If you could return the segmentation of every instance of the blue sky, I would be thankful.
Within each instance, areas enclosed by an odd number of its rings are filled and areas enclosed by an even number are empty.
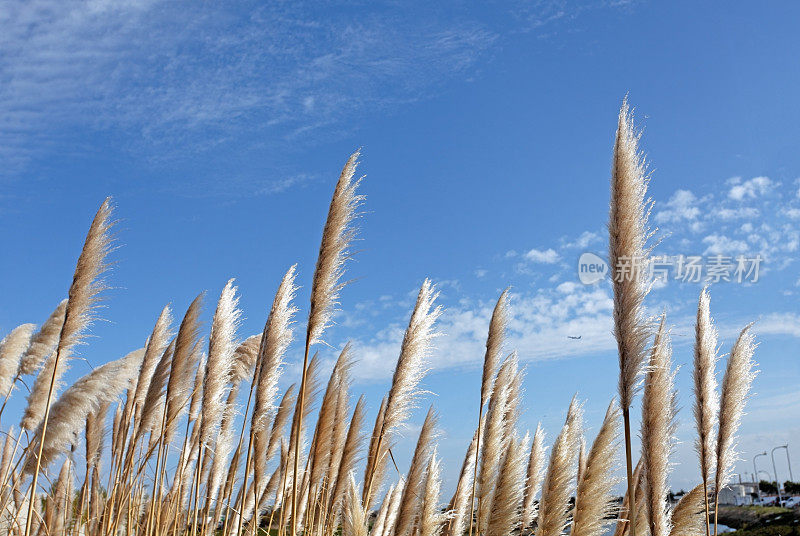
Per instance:
[[[522,428],[533,428],[540,419],[552,439],[574,392],[586,400],[587,434],[592,436],[617,385],[608,282],[584,287],[577,279],[577,257],[585,251],[604,254],[611,149],[619,104],[629,94],[652,170],[653,223],[662,239],[659,254],[763,256],[759,282],[712,284],[712,302],[724,354],[743,325],[756,320],[760,373],[742,430],[743,471],[752,472],[752,454],[780,443],[800,446],[799,286],[800,138],[798,5],[792,3],[588,2],[340,2],[208,3],[97,0],[88,2],[0,2],[0,246],[5,253],[0,269],[0,333],[22,322],[41,322],[65,294],[90,217],[107,194],[114,197],[121,222],[103,317],[70,374],[75,377],[142,344],[164,303],[181,312],[198,292],[208,289],[207,317],[226,279],[235,277],[242,293],[243,336],[260,331],[279,278],[290,264],[299,263],[299,282],[308,287],[327,205],[337,174],[350,152],[361,146],[366,199],[357,257],[329,343],[336,348],[353,339],[361,358],[355,392],[366,392],[372,416],[388,382],[415,291],[426,276],[438,283],[446,310],[425,387],[440,413],[446,486],[450,490],[474,426],[483,341],[494,299],[511,284],[513,315],[508,350],[516,349],[527,370]],[[647,303],[654,314],[665,309],[672,324],[682,411],[673,488],[689,487],[698,477],[692,449],[690,369],[692,321],[701,284],[671,281],[654,289]],[[398,452],[399,463],[406,464],[419,412]],[[786,479],[785,459],[776,460],[780,479]]]

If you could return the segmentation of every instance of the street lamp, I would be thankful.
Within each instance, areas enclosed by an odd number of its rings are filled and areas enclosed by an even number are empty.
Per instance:
[[[785,445],[776,447],[774,448],[777,449],[785,449],[786,452],[788,469],[790,478],[788,479],[792,482],[795,482],[794,481],[791,468],[790,459],[788,451],[788,444]]]
[[[774,452],[778,449],[784,447],[780,446],[778,447],[774,447],[771,451],[771,455],[773,470],[775,476],[775,480],[778,496],[778,506],[781,506],[782,500],[780,489],[780,484],[778,479],[774,457]]]
[[[754,478],[757,480],[758,478],[758,474],[759,472],[756,466],[756,461],[757,457],[762,456],[766,456],[767,452],[765,451],[763,452],[758,454],[753,457]],[[757,482],[753,482],[756,484],[756,487],[758,494],[759,501],[761,501],[761,494],[760,487]]]

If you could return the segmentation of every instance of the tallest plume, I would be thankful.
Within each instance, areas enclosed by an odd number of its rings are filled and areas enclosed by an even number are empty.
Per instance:
[[[332,198],[323,234],[312,283],[309,313],[298,406],[299,410],[298,431],[302,430],[306,388],[309,348],[321,340],[323,333],[330,323],[341,290],[346,284],[342,279],[346,262],[352,255],[348,249],[357,232],[352,223],[356,216],[356,210],[365,198],[355,192],[361,179],[353,180],[360,152],[356,151],[348,159],[341,173]],[[297,493],[296,477],[292,482],[292,511],[291,536],[296,535]],[[301,433],[296,433],[294,444],[293,474],[298,475],[300,445],[299,440]]]
[[[649,289],[642,272],[650,251],[646,244],[650,234],[647,223],[651,203],[646,199],[647,185],[646,168],[643,155],[638,150],[639,135],[634,131],[633,118],[625,98],[619,113],[612,167],[609,230],[609,260],[614,296],[614,333],[618,346],[620,376],[619,381],[620,406],[623,414],[625,438],[627,479],[629,496],[634,497],[633,484],[629,409],[633,398],[639,386],[645,358],[649,327],[643,311],[643,302]],[[631,502],[629,519],[635,519],[635,502]],[[631,523],[631,536],[635,536],[635,527]]]
[[[634,131],[632,115],[625,99],[619,114],[612,168],[609,227],[609,263],[613,278],[614,302],[614,333],[618,345],[620,373],[619,386],[620,404],[623,410],[629,408],[638,387],[645,357],[649,330],[643,311],[643,302],[649,290],[643,272],[649,252],[646,243],[650,235],[648,228],[649,203],[645,198],[647,190],[646,168],[643,156],[638,149],[639,134]]]
[[[355,194],[360,181],[353,179],[361,152],[357,151],[349,157],[342,171],[334,192],[324,230],[313,278],[307,332],[308,339],[307,344],[312,345],[320,341],[323,333],[330,323],[334,308],[337,304],[339,292],[347,283],[340,281],[344,273],[344,265],[351,255],[349,247],[355,236],[356,230],[352,223],[356,216],[356,210],[363,200],[365,196]]]

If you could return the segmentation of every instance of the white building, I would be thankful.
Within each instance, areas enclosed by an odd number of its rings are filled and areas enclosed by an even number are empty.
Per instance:
[[[739,484],[731,484],[721,489],[719,495],[719,505],[749,505],[753,503],[752,493],[757,493],[756,487],[754,484],[743,483]]]

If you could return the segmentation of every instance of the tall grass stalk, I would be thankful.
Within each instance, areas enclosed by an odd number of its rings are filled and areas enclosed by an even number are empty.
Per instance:
[[[644,159],[638,148],[639,135],[633,127],[633,117],[625,98],[619,112],[611,175],[611,196],[608,228],[609,232],[609,260],[614,298],[614,334],[617,342],[619,361],[619,401],[622,412],[624,427],[627,484],[629,496],[634,496],[633,465],[631,445],[630,407],[640,384],[650,329],[643,308],[643,303],[649,289],[644,276],[650,250],[646,244],[651,235],[648,226],[650,204],[646,197],[648,180]],[[629,505],[628,522],[636,517],[636,504],[633,500]],[[635,525],[630,523],[631,536],[635,536]]]

